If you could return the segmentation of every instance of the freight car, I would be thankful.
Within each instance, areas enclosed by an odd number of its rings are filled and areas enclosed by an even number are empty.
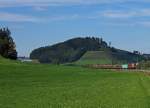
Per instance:
[[[132,64],[128,64],[128,69],[137,69],[138,65],[137,63],[130,63]]]

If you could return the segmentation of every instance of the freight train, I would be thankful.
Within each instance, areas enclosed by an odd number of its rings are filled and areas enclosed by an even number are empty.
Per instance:
[[[137,69],[138,65],[137,63],[130,63],[130,64],[116,65],[107,65],[109,64],[102,65],[100,64],[88,65],[88,67],[102,69]]]

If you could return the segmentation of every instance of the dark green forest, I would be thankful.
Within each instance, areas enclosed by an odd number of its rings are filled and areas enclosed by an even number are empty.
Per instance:
[[[0,29],[0,55],[6,58],[13,59],[17,59],[17,54],[15,42],[14,43],[12,36],[11,38],[11,33],[9,29],[7,28],[4,28]]]

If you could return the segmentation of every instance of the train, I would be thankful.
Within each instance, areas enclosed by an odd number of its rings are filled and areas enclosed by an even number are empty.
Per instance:
[[[103,64],[99,64],[87,65],[88,67],[102,69],[137,69],[138,67],[138,63],[129,63],[129,64],[115,65],[105,64],[101,65]]]

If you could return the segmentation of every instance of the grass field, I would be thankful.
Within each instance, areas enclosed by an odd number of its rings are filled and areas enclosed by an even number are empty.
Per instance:
[[[12,62],[8,60],[0,60],[0,108],[150,108],[150,77],[142,73],[116,72],[105,70],[99,70],[89,69],[78,67],[57,66],[51,65],[29,64],[25,64],[17,62]]]

